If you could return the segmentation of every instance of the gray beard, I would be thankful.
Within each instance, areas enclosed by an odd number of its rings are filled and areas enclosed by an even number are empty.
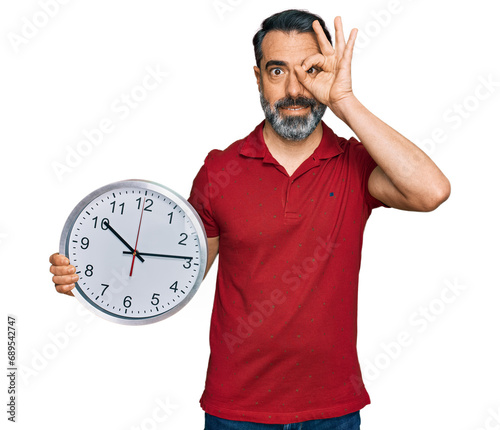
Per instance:
[[[305,139],[314,131],[321,120],[326,110],[327,106],[314,100],[316,99],[306,98],[301,96],[296,99],[290,97],[286,97],[277,101],[272,108],[270,104],[264,97],[262,91],[259,89],[261,105],[267,120],[278,135],[287,140],[296,141],[300,141]],[[311,106],[311,112],[306,115],[300,116],[296,115],[284,116],[280,116],[279,107],[297,106]]]

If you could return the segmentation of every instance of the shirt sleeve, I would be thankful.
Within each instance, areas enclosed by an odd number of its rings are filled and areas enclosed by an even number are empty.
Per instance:
[[[349,139],[350,152],[361,180],[361,186],[364,191],[364,195],[367,205],[371,210],[381,206],[389,208],[389,206],[374,197],[369,193],[368,186],[368,181],[371,174],[377,165],[364,146],[355,138],[353,137]]]
[[[219,227],[214,217],[210,200],[210,185],[208,179],[208,175],[206,163],[204,163],[195,178],[192,187],[189,199],[188,200],[197,212],[201,218],[205,228],[208,237],[215,237],[219,236]]]

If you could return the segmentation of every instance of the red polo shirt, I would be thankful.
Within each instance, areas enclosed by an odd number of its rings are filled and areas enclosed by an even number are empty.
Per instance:
[[[235,142],[223,151],[215,150],[210,152],[194,181],[190,201],[200,214],[209,237],[220,236],[218,273],[210,331],[210,355],[205,389],[199,403],[206,412],[225,419],[281,424],[339,416],[359,410],[371,402],[362,381],[356,348],[358,279],[364,226],[373,208],[384,205],[368,193],[368,179],[376,164],[363,146],[354,137],[349,140],[337,137],[322,121],[323,137],[315,152],[290,176],[272,156],[264,142],[262,121],[246,138]]]

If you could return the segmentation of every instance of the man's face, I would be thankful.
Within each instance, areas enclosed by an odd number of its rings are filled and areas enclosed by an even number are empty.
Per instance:
[[[288,140],[299,141],[308,137],[317,126],[326,110],[326,106],[320,103],[301,85],[294,71],[295,64],[301,66],[303,60],[309,56],[321,52],[314,33],[286,33],[279,31],[270,31],[264,38],[262,44],[263,57],[260,64],[260,68],[254,67],[256,77],[259,88],[261,104],[266,118],[278,135]],[[308,72],[314,76],[318,71],[311,68]]]

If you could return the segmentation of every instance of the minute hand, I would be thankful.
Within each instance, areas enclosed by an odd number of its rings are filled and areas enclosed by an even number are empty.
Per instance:
[[[153,253],[149,253],[141,252],[141,255],[146,256],[158,257],[169,258],[173,258],[187,260],[191,260],[194,258],[192,257],[186,256],[172,255]],[[128,251],[123,251],[123,254],[132,254],[132,252]]]

